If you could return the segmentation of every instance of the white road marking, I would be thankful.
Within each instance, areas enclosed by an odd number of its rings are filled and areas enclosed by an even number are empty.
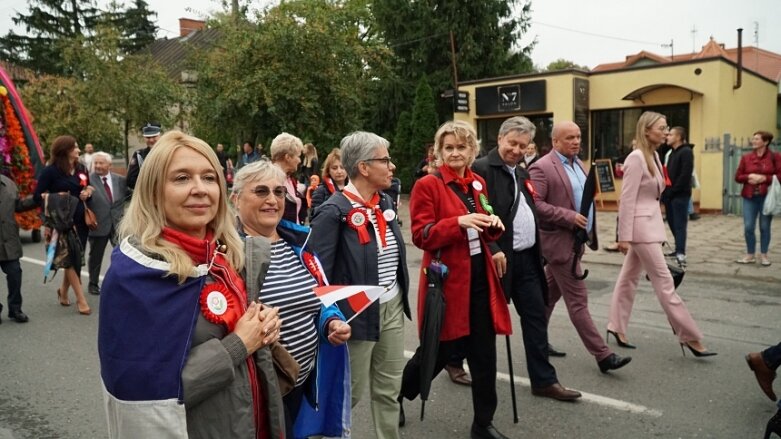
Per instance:
[[[579,401],[591,403],[617,410],[660,418],[663,414],[661,410],[654,409],[641,405],[604,396],[581,391],[582,395]],[[530,388],[530,379],[523,377],[516,376],[513,377],[516,384],[525,387]],[[510,382],[510,375],[502,372],[497,372],[497,379],[506,382]],[[415,352],[405,350],[404,354],[406,358],[411,358]],[[465,365],[465,368],[468,372],[468,366]]]
[[[42,267],[45,266],[45,261],[25,256],[24,256],[19,259],[22,261],[36,265],[38,265]],[[82,270],[81,272],[81,276],[89,277],[89,273],[86,271]],[[103,282],[104,276],[104,275],[100,275],[99,280]]]

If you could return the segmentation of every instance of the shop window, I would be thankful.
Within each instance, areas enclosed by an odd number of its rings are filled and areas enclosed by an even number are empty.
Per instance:
[[[675,105],[655,106],[610,110],[592,111],[592,124],[593,132],[592,143],[594,147],[594,158],[599,159],[609,158],[614,163],[622,163],[625,158],[631,151],[631,143],[634,138],[637,120],[644,111],[654,111],[665,115],[669,126],[682,126],[689,132],[689,104],[684,104]]]
[[[545,115],[526,116],[536,127],[536,132],[534,141],[541,156],[552,150],[551,138],[551,134],[553,123],[553,117],[550,113]],[[477,122],[477,129],[478,137],[481,141],[481,155],[486,153],[498,145],[498,132],[501,125],[508,117],[490,119],[479,119]]]

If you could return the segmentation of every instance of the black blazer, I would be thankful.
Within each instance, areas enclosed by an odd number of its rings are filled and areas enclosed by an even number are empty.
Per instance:
[[[496,242],[489,244],[492,254],[503,251],[507,258],[508,271],[501,279],[506,298],[510,299],[512,295],[512,270],[508,269],[512,266],[514,254],[513,249],[513,220],[519,205],[514,205],[515,197],[514,181],[498,153],[497,148],[494,148],[485,156],[475,161],[471,169],[486,181],[490,202],[495,214],[500,218],[505,227],[505,232]],[[536,269],[542,288],[544,301],[547,305],[547,284],[543,268],[543,261],[540,249],[540,243],[539,228],[535,227],[535,245],[531,248],[539,262],[529,269]],[[530,179],[528,172],[520,166],[516,166],[515,171],[519,182],[520,190],[532,212],[537,226],[539,222],[533,199],[527,188],[527,183]]]

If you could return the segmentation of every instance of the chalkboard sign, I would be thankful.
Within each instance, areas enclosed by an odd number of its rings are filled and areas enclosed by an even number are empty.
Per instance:
[[[596,168],[596,175],[598,182],[599,192],[603,193],[608,192],[615,192],[615,185],[612,164],[610,159],[599,159],[594,161],[593,167],[594,165]]]

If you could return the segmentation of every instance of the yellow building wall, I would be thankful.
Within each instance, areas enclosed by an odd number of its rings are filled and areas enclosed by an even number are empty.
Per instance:
[[[737,73],[735,66],[721,59],[712,59],[695,62],[650,68],[630,69],[589,75],[573,72],[530,75],[489,82],[461,85],[458,90],[469,92],[470,113],[455,113],[454,118],[477,124],[475,88],[541,80],[546,80],[546,110],[534,113],[522,113],[485,116],[485,118],[510,117],[519,114],[527,115],[551,113],[555,122],[573,119],[573,78],[587,78],[590,88],[589,107],[593,111],[689,103],[689,142],[695,144],[695,170],[702,188],[694,190],[693,197],[703,211],[720,211],[722,207],[722,192],[724,183],[722,150],[705,151],[706,139],[721,139],[728,132],[734,140],[747,139],[757,130],[766,130],[778,134],[776,127],[778,86],[744,70],[741,88],[734,89]],[[671,85],[644,94],[636,101],[622,99],[634,91],[653,84]],[[620,196],[621,182],[618,178],[615,192],[600,195],[603,201],[614,201]]]

